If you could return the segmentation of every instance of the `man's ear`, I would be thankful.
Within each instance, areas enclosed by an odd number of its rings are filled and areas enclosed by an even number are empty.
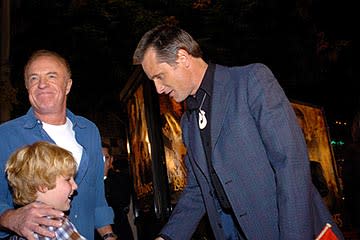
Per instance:
[[[69,93],[72,85],[72,80],[70,77],[67,81],[66,86],[66,95]]]
[[[177,55],[177,61],[179,64],[183,64],[185,67],[189,67],[190,63],[190,55],[187,51],[183,49],[179,49]]]

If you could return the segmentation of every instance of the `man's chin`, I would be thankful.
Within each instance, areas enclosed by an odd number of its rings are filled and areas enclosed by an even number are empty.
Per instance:
[[[69,203],[67,204],[61,208],[59,208],[59,210],[65,212],[70,210],[71,204]]]
[[[173,100],[177,102],[181,102],[179,100],[179,97],[174,94],[174,92],[171,92],[169,95],[169,97]]]
[[[172,97],[172,98],[175,102],[179,103],[183,101],[184,101],[184,99],[179,97],[174,97],[176,96]]]

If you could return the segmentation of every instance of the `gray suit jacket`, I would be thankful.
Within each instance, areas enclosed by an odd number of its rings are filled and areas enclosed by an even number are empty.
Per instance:
[[[341,239],[341,234],[332,220],[331,216],[311,182],[309,163],[307,153],[306,144],[292,108],[282,89],[269,69],[261,64],[253,64],[248,66],[231,68],[216,65],[211,108],[211,131],[212,159],[214,168],[218,175],[233,209],[235,216],[247,239],[273,239],[296,240],[313,239],[327,223],[332,224],[335,231]],[[187,184],[168,222],[161,232],[172,239],[190,239],[203,215],[207,213],[216,239],[224,239],[222,228],[213,200],[213,190],[209,184],[210,180],[203,148],[195,114],[185,113],[182,118],[183,139],[188,151],[185,160],[188,172]]]

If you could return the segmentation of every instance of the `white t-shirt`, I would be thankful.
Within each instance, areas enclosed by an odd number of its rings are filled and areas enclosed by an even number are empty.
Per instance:
[[[53,125],[42,122],[43,126],[43,128],[47,133],[54,141],[57,145],[71,152],[77,163],[77,166],[81,165],[80,164],[83,149],[81,145],[76,141],[75,137],[75,133],[73,130],[73,125],[69,118],[66,118],[66,123],[62,125]]]

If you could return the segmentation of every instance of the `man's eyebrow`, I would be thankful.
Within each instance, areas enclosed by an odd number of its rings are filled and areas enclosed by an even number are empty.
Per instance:
[[[57,76],[58,72],[51,71],[51,72],[46,73],[46,75],[52,74],[56,74]]]
[[[46,75],[54,74],[58,75],[58,72],[50,71],[52,72],[47,72]],[[33,76],[37,76],[41,74],[36,73],[32,73],[28,75],[29,77]]]
[[[151,81],[152,80],[160,76],[162,73],[157,73],[159,74],[156,74],[150,77]]]

